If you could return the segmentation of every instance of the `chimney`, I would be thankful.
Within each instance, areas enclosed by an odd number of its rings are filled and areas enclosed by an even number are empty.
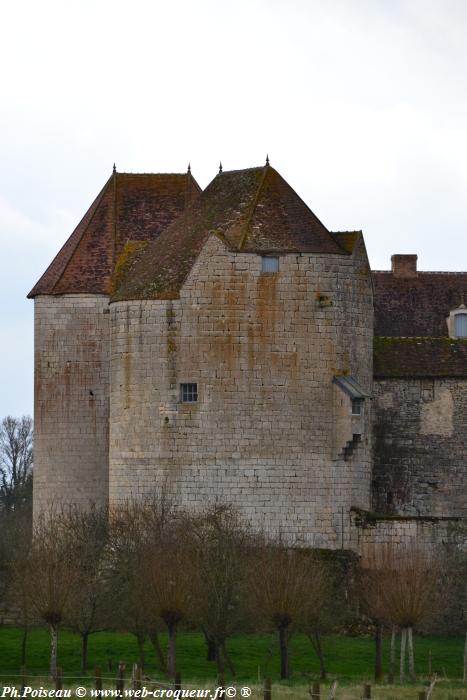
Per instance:
[[[408,278],[417,276],[417,254],[396,254],[391,256],[392,272],[394,276]]]

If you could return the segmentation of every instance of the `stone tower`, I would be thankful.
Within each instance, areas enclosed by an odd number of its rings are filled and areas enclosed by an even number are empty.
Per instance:
[[[196,510],[213,501],[233,503],[254,525],[316,546],[353,547],[352,508],[370,508],[373,297],[371,274],[361,232],[330,233],[275,169],[267,166],[219,173],[202,193],[190,174],[169,176],[113,174],[75,232],[31,293],[36,305],[36,440],[35,513],[52,501],[118,504],[129,497],[142,497],[164,488],[183,506]]]
[[[108,470],[110,321],[109,302],[112,275],[117,259],[140,240],[153,239],[184,210],[200,190],[190,173],[186,175],[136,175],[122,174],[114,172],[73,233],[30,293],[35,305],[35,425],[34,514],[55,503],[108,504]]]

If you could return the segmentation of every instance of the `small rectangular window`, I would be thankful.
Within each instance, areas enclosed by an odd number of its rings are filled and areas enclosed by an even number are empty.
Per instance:
[[[181,402],[186,403],[193,403],[198,401],[198,392],[196,383],[182,383],[180,386],[180,398]]]
[[[262,256],[262,272],[270,273],[274,273],[278,272],[279,268],[279,258],[271,256]]]
[[[363,412],[363,399],[359,398],[355,398],[353,399],[352,400],[352,415],[361,415]]]

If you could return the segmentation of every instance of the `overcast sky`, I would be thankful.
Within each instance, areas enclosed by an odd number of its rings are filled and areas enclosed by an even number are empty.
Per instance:
[[[268,151],[271,161],[330,230],[363,229],[373,269],[389,268],[391,253],[418,253],[420,269],[466,270],[467,236],[467,3],[463,0],[153,0],[17,1],[3,4],[0,26],[0,239],[0,416],[33,412],[33,303],[24,298],[109,177],[114,160],[120,172],[185,172],[188,161],[202,188],[215,176],[220,158],[226,170],[263,164]]]

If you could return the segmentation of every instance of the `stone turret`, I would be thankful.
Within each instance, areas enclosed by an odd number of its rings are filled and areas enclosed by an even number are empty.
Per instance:
[[[188,210],[155,241],[136,253],[126,262],[111,301],[110,502],[113,507],[126,498],[143,496],[163,487],[183,506],[198,509],[213,501],[233,503],[257,526],[319,546],[350,546],[350,507],[370,507],[370,407],[368,399],[372,380],[372,291],[370,271],[361,233],[331,234],[271,166],[240,171],[221,172]],[[354,416],[352,398],[334,378],[350,377],[363,404]]]
[[[73,233],[29,295],[35,301],[35,438],[34,471],[34,513],[36,518],[44,508],[65,503],[87,506],[92,502],[102,505],[108,504],[108,472],[110,315],[108,306],[115,261],[124,249],[140,240],[154,239],[189,203],[200,191],[191,175],[135,175],[114,172]]]

